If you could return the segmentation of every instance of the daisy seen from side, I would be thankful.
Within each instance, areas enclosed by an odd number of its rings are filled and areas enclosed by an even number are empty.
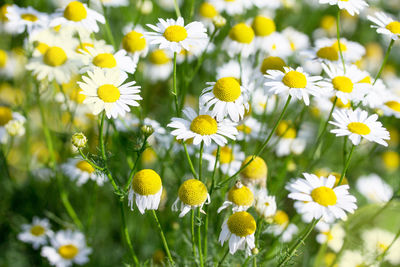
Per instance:
[[[178,197],[175,201],[172,206],[172,211],[180,211],[179,218],[185,216],[190,210],[195,209],[199,207],[201,212],[206,213],[202,209],[204,204],[210,204],[210,197],[207,191],[207,187],[200,181],[196,179],[187,179],[179,188],[178,193]]]

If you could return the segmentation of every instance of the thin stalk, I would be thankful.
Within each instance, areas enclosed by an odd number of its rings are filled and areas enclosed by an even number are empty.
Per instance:
[[[182,141],[184,148],[186,157],[190,167],[190,169],[195,179],[199,178],[198,177],[193,165],[192,161],[188,152],[187,147],[185,141]]]
[[[176,64],[177,58],[177,54],[178,53],[174,52],[173,69],[173,90],[172,94],[174,95],[174,99],[176,112],[177,117],[179,117],[180,113],[178,101],[177,90],[177,68]]]
[[[350,163],[351,158],[356,146],[354,145],[353,144],[349,154],[344,167],[339,180],[338,185],[339,186],[343,180],[343,179],[345,176]]]
[[[229,247],[223,256],[220,261],[219,261],[217,266],[219,267],[222,266],[223,263],[229,252]]]
[[[171,265],[175,265],[175,264],[172,258],[165,236],[160,223],[157,215],[155,210],[152,210],[152,213],[157,224],[158,228],[159,229],[161,238],[169,260],[171,264]]]
[[[106,15],[107,12],[106,8],[102,2],[100,0],[102,8],[105,19],[105,29],[108,40],[115,49],[117,49],[115,41],[110,27],[109,22]]]
[[[78,148],[78,151],[84,160],[89,163],[92,167],[100,171],[104,171],[104,168],[101,167],[96,164],[92,161],[85,155],[83,153],[81,149],[82,148]]]
[[[259,247],[259,243],[260,235],[261,234],[264,222],[264,220],[261,216],[257,221],[257,226],[255,238],[255,248],[257,248]],[[254,255],[253,262],[253,267],[256,267],[257,265],[257,259],[256,255]]]
[[[139,266],[139,262],[137,257],[134,251],[131,240],[129,234],[128,228],[127,228],[125,215],[123,202],[123,198],[120,198],[119,202],[120,208],[121,217],[122,223],[123,233],[127,244],[129,248],[130,253],[135,266]]]
[[[202,179],[202,161],[203,155],[204,145],[204,141],[201,141],[200,148],[199,164],[199,177],[198,177],[201,182]]]
[[[198,208],[197,217],[199,218],[199,222],[197,226],[198,245],[198,249],[199,257],[200,267],[204,267],[203,256],[202,250],[201,233],[201,215],[200,211],[201,209],[200,207]]]
[[[191,235],[192,247],[192,251],[194,259],[198,258],[197,257],[196,246],[195,241],[195,237],[194,222],[194,218],[195,214],[194,213],[194,209],[192,209],[191,212]]]
[[[340,57],[342,62],[344,73],[346,73],[346,68],[344,59],[341,45],[340,38],[340,10],[338,7],[337,18],[336,24],[337,26],[337,38],[338,46],[340,54]]]
[[[176,16],[179,17],[177,18],[182,17],[181,14],[178,3],[178,0],[174,0],[174,6],[176,14]]]
[[[375,79],[373,83],[374,86],[375,84],[380,77],[388,59],[390,52],[395,42],[395,41],[396,40],[392,39],[385,54],[385,56],[381,66]]]
[[[147,141],[147,137],[146,136],[141,147],[137,152],[137,157],[133,166],[131,169],[128,180],[124,187],[124,191],[127,192],[131,183],[132,183],[133,175],[134,177],[135,170],[140,159],[142,154],[146,148]]]

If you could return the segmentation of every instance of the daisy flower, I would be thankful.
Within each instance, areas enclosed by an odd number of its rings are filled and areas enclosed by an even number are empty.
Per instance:
[[[226,120],[222,121],[218,121],[212,117],[211,113],[205,112],[201,110],[199,115],[191,108],[188,107],[183,110],[183,112],[187,119],[177,118],[172,118],[172,122],[167,125],[167,127],[176,128],[170,133],[173,135],[179,140],[181,139],[185,140],[193,138],[193,145],[199,145],[203,140],[205,144],[208,147],[212,141],[223,147],[228,141],[225,137],[235,140],[235,137],[238,133],[235,123]]]
[[[139,106],[137,101],[142,99],[138,93],[140,92],[140,86],[135,86],[135,80],[124,84],[126,77],[117,69],[110,69],[112,70],[96,68],[92,71],[88,71],[86,76],[82,76],[83,82],[78,82],[78,84],[82,90],[82,94],[87,96],[83,102],[84,104],[88,104],[94,115],[97,115],[104,110],[108,118],[116,118],[120,115],[123,116],[130,111],[129,106]]]
[[[94,168],[87,161],[78,159],[69,159],[67,162],[61,165],[61,168],[66,176],[68,176],[72,181],[76,181],[77,185],[80,186],[84,184],[89,180],[93,180],[94,181],[99,185],[103,185],[105,178],[103,174],[101,173],[96,172]]]
[[[286,58],[292,55],[293,54],[293,50],[290,43],[289,39],[284,35],[280,33],[276,32],[275,32],[263,39],[263,42],[259,45],[262,51],[266,53],[271,56],[277,57]]]
[[[211,116],[216,117],[217,121],[221,121],[228,115],[233,122],[237,122],[243,118],[245,111],[249,109],[247,90],[241,86],[239,82],[235,78],[231,77],[225,77],[221,78],[215,82],[208,82],[209,87],[205,88],[202,92],[199,102],[200,106],[204,106],[205,109],[211,111]]]
[[[204,24],[209,29],[213,31],[214,30],[214,26],[213,21],[219,14],[219,13],[216,8],[211,2],[207,1],[205,2],[204,2],[200,5],[198,13],[199,13],[200,19]]]
[[[41,255],[49,260],[50,264],[57,267],[68,267],[74,265],[72,264],[82,265],[89,262],[89,256],[93,250],[87,246],[84,234],[80,232],[76,231],[66,230],[62,230],[53,235],[50,239],[51,246],[47,246],[43,247],[41,251]]]
[[[395,234],[383,229],[376,228],[370,229],[365,231],[362,235],[364,246],[367,251],[369,255],[373,255],[376,257],[385,253],[385,258],[381,261],[388,261],[392,265],[397,267],[400,263],[400,254],[398,253],[400,250],[400,240],[396,238]]]
[[[7,8],[7,26],[13,30],[13,33],[21,34],[26,30],[29,34],[35,31],[46,27],[48,23],[48,18],[47,14],[39,12],[31,7],[24,8],[16,6],[17,5],[12,5]]]
[[[223,224],[221,232],[218,240],[223,247],[224,242],[229,240],[229,250],[230,254],[234,254],[238,250],[245,250],[247,255],[247,256],[251,255],[251,251],[255,246],[255,239],[254,234],[256,230],[256,223],[254,219],[251,214],[245,211],[241,211],[233,213]]]
[[[31,224],[23,224],[22,227],[22,232],[18,234],[18,239],[26,243],[30,243],[34,249],[38,249],[39,247],[47,244],[47,239],[52,233],[48,219],[44,218],[45,219],[41,219],[37,217],[33,217],[33,220]]]
[[[183,17],[179,17],[176,21],[173,19],[169,19],[165,20],[160,18],[156,26],[149,24],[146,25],[156,32],[146,32],[145,37],[149,40],[150,44],[154,44],[159,45],[159,49],[168,49],[174,52],[179,53],[183,49],[190,51],[191,47],[200,46],[204,46],[208,39],[206,31],[207,31],[203,24],[200,22],[192,22],[185,26]]]
[[[385,13],[383,12],[377,12],[376,11],[375,16],[367,16],[367,18],[371,21],[376,24],[371,26],[372,28],[376,28],[378,33],[385,35],[387,35],[393,40],[398,40],[400,36],[400,21],[394,19]]]
[[[279,124],[275,133],[277,142],[275,149],[276,155],[279,157],[286,156],[292,153],[298,155],[302,153],[306,147],[305,130],[300,130],[298,134],[297,131],[289,122],[285,121],[281,121]]]
[[[146,210],[157,210],[159,206],[163,189],[162,182],[160,177],[154,170],[150,169],[144,169],[137,172],[133,178],[129,191],[128,198],[128,204],[133,211],[133,202],[135,196],[135,202],[141,214],[144,214]]]
[[[371,203],[386,203],[392,198],[393,194],[393,189],[380,177],[376,174],[369,174],[361,177],[357,179],[356,186],[357,190]]]
[[[262,124],[257,120],[252,117],[249,117],[244,120],[236,127],[238,131],[237,140],[239,141],[246,140],[244,141],[249,141],[252,139],[259,139],[260,137],[260,133],[262,126]]]
[[[277,210],[277,208],[275,196],[269,196],[266,191],[267,190],[260,190],[261,192],[255,195],[255,209],[258,214],[266,220],[271,221],[272,221],[272,217],[276,214]]]
[[[325,4],[336,5],[341,9],[344,9],[352,16],[356,15],[354,14],[359,14],[361,10],[362,10],[366,7],[368,7],[368,4],[363,0],[319,0],[320,5],[321,4]]]
[[[341,225],[337,223],[332,226],[322,221],[319,221],[316,225],[316,227],[320,233],[316,236],[316,239],[318,243],[323,244],[327,243],[327,246],[335,252],[338,253],[342,246],[344,241],[344,238],[346,234],[344,230]]]
[[[69,25],[73,26],[77,28],[81,27],[86,29],[92,32],[99,32],[99,27],[97,23],[105,24],[105,20],[104,16],[97,12],[93,10],[88,8],[87,5],[82,3],[78,1],[71,1],[64,9],[60,10],[55,14],[55,18],[50,22],[50,27],[61,25]]]
[[[340,58],[340,54],[339,45],[337,38],[320,38],[322,39],[317,39],[315,43],[316,57],[322,61],[335,62],[339,62]],[[345,62],[349,63],[353,63],[358,61],[362,59],[366,52],[366,49],[360,43],[350,41],[344,38],[340,38],[340,49],[341,47],[343,57]]]
[[[254,31],[251,27],[244,23],[238,23],[231,28],[228,35],[223,44],[223,48],[227,51],[230,57],[233,57],[240,54],[242,58],[246,58],[250,56],[255,50],[255,35]]]
[[[330,121],[329,123],[339,128],[331,130],[331,133],[333,133],[337,136],[348,136],[354,145],[358,145],[360,142],[362,137],[372,142],[375,142],[383,146],[387,146],[387,142],[383,140],[389,140],[390,138],[389,132],[383,127],[381,122],[377,121],[379,115],[375,114],[368,116],[368,112],[360,109],[352,110],[335,110],[333,114],[334,121]]]
[[[250,3],[249,1],[241,0],[228,1],[224,0],[211,0],[210,2],[214,5],[219,12],[225,12],[230,16],[234,15],[243,14],[248,7],[250,7]]]
[[[264,160],[260,157],[256,156],[252,155],[254,156],[249,156],[242,161],[242,166],[248,164],[241,172],[240,175],[242,177],[242,181],[247,185],[258,185],[265,186],[266,184],[267,175],[268,171],[267,165]],[[249,164],[247,163],[251,161]]]
[[[290,95],[300,100],[303,99],[305,104],[309,105],[310,101],[309,99],[309,95],[318,96],[321,94],[322,77],[318,76],[310,76],[306,73],[305,73],[301,67],[295,69],[288,67],[284,67],[284,72],[276,70],[269,70],[265,76],[267,80],[264,84],[269,92],[273,94],[284,95]]]
[[[372,264],[368,258],[359,251],[357,251],[345,250],[340,258],[338,262],[338,267],[356,267],[361,266],[378,267],[378,265],[374,264]]]
[[[14,132],[10,132],[9,128],[16,124],[16,123],[23,127],[24,122],[25,123],[26,119],[21,114],[17,112],[13,112],[9,107],[0,105],[0,144],[4,144],[7,143],[12,133],[15,133],[15,136],[20,136],[21,134],[23,135],[25,131],[21,132],[18,131]]]
[[[261,49],[266,39],[267,38],[276,31],[276,26],[274,20],[268,17],[261,15],[257,15],[257,17],[256,15],[252,21],[251,26],[252,30],[253,29],[255,36],[255,42],[258,49]]]
[[[219,168],[223,174],[232,175],[238,171],[241,167],[241,163],[245,156],[244,152],[240,152],[240,146],[236,145],[231,148],[228,146],[224,146],[220,148],[220,156],[219,161],[217,164],[217,168]],[[217,148],[213,148],[209,153],[204,153],[203,158],[208,161],[208,170],[213,171],[216,159]]]
[[[172,57],[168,51],[164,49],[155,49],[149,53],[148,58],[148,62],[145,64],[143,73],[146,78],[150,80],[150,82],[155,83],[159,81],[164,81],[170,77],[173,70],[173,66]]]
[[[271,225],[267,228],[266,232],[269,233],[273,234],[275,236],[279,236],[281,241],[285,243],[289,242],[292,240],[293,236],[297,234],[298,230],[298,228],[296,225],[289,222],[289,217],[285,211],[281,210],[277,210],[275,214],[273,216]]]
[[[352,213],[357,207],[355,203],[356,198],[348,193],[349,185],[342,185],[335,187],[334,186],[336,179],[333,175],[328,176],[328,178],[322,177],[318,178],[315,174],[303,173],[305,178],[298,178],[294,181],[290,182],[286,188],[291,192],[287,197],[292,198],[303,205],[297,207],[298,212],[305,216],[302,217],[306,222],[310,222],[313,218],[317,219],[321,218],[329,223],[334,221],[336,219],[340,219],[345,220],[347,217],[345,211]]]
[[[310,42],[309,37],[305,34],[296,30],[291,27],[289,27],[284,30],[283,29],[282,34],[289,40],[290,46],[292,51],[302,51],[309,48],[310,44]]]
[[[249,188],[245,186],[239,181],[228,191],[227,198],[227,199],[217,211],[219,213],[230,206],[232,206],[232,211],[234,212],[241,211],[245,211],[250,207],[251,207],[254,201],[254,196],[252,192]]]
[[[329,90],[335,92],[335,95],[346,105],[349,101],[356,102],[361,101],[364,97],[368,90],[371,85],[367,83],[359,83],[364,77],[363,72],[358,69],[356,65],[347,66],[345,71],[341,65],[336,65],[331,63],[327,65],[322,63],[323,68],[328,77],[326,84],[324,82],[324,87]]]
[[[145,57],[147,55],[149,48],[147,41],[144,35],[145,32],[143,28],[139,26],[133,27],[133,25],[129,25],[129,26],[125,28],[128,29],[125,34],[122,40],[122,48],[134,57],[134,61],[136,61],[139,56],[141,57]]]
[[[172,206],[172,210],[175,211],[181,210],[179,216],[180,218],[184,216],[192,209],[199,207],[201,212],[206,213],[202,209],[204,204],[210,204],[210,197],[207,191],[207,187],[200,181],[196,179],[189,179],[184,182],[179,188],[178,193],[178,197],[175,201]],[[180,207],[178,208],[179,203]]]
[[[382,113],[386,116],[395,116],[396,118],[400,118],[400,97],[394,94],[387,91],[384,92],[387,94],[382,95],[383,97],[383,103],[378,107],[384,112]]]

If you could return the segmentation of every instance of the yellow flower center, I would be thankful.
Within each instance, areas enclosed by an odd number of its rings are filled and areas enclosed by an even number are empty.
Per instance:
[[[262,62],[260,70],[262,74],[266,74],[268,70],[278,70],[284,72],[284,66],[286,66],[286,65],[285,61],[281,58],[279,57],[275,57],[271,56],[266,58]]]
[[[215,17],[218,13],[214,6],[211,4],[207,2],[203,2],[205,3],[202,3],[199,9],[199,12],[201,16],[206,18],[210,18],[210,19]]]
[[[339,59],[339,55],[337,50],[334,48],[330,46],[331,47],[323,47],[318,50],[316,54],[317,56],[318,57],[322,59],[326,59],[330,61],[336,61]]]
[[[173,25],[166,28],[163,35],[168,41],[173,42],[179,42],[184,40],[187,38],[188,34],[186,30],[183,26],[175,25]]]
[[[77,22],[82,20],[86,18],[87,16],[87,11],[85,7],[81,2],[77,1],[71,1],[67,6],[64,11],[64,14],[63,14],[66,19]]]
[[[251,134],[252,130],[250,127],[243,124],[241,125],[240,125],[236,127],[238,131],[240,131],[246,134]]]
[[[335,205],[337,201],[337,197],[335,193],[331,188],[323,186],[322,186],[312,190],[311,195],[312,199],[317,203],[323,206],[326,206]]]
[[[255,34],[252,28],[248,26],[244,23],[239,23],[232,27],[229,33],[229,38],[240,43],[249,44],[253,41]]]
[[[389,169],[390,170],[394,170],[398,168],[400,163],[400,157],[398,153],[394,151],[387,151],[383,153],[382,157],[385,167]]]
[[[381,242],[378,242],[377,245],[378,250],[382,253],[386,251],[389,247],[388,245]]]
[[[36,49],[43,55],[45,54],[49,47],[47,44],[40,42],[39,41],[36,45]]]
[[[351,107],[351,104],[349,100],[347,103],[348,104],[344,104],[342,100],[339,97],[336,102],[336,106],[340,108],[347,108]],[[335,97],[333,97],[330,99],[333,104]]]
[[[113,85],[109,84],[106,84],[101,86],[97,89],[97,93],[100,99],[107,103],[112,103],[117,101],[120,97],[120,92],[118,88]]]
[[[267,170],[267,165],[263,159],[259,157],[255,157],[253,161],[249,164],[242,170],[241,175],[245,178],[255,180],[262,179],[266,179],[268,168]],[[249,162],[253,156],[249,156],[243,161],[242,166],[243,166]]]
[[[226,146],[222,147],[221,146],[220,153],[220,158],[219,160],[221,164],[227,164],[231,163],[234,159],[234,156],[232,152],[232,149]],[[217,152],[217,148],[216,150],[214,150],[212,154],[215,156],[216,156]]]
[[[6,65],[8,60],[8,56],[6,52],[6,51],[0,49],[0,68],[4,68]]]
[[[367,76],[358,82],[359,83],[363,83],[372,84],[371,78],[368,74]]]
[[[297,132],[296,134],[296,129],[292,127],[290,127],[289,123],[285,121],[281,121],[278,126],[276,132],[277,135],[283,138],[288,139],[292,139],[296,138]]]
[[[342,42],[340,42],[340,47],[342,51],[343,52],[347,51],[347,46]],[[332,46],[336,51],[340,51],[339,48],[339,43],[337,40]]]
[[[218,125],[215,119],[208,115],[199,115],[192,121],[190,126],[190,130],[198,134],[203,135],[209,135],[216,134],[218,129]]]
[[[336,20],[334,16],[329,15],[325,15],[321,20],[320,26],[325,30],[329,30],[336,25]]]
[[[138,194],[146,196],[147,195],[153,195],[160,191],[160,190],[162,186],[162,182],[160,177],[154,170],[150,169],[144,169],[136,173],[132,181],[132,187],[134,191]]]
[[[239,212],[237,212],[231,215],[228,220],[227,223],[230,232],[235,235],[241,237],[245,237],[254,233],[256,229],[256,223],[254,219],[250,213],[243,211]]]
[[[72,91],[70,95],[70,99],[74,101],[79,104],[82,104],[85,99],[86,99],[86,95],[80,93],[84,91],[78,88]]]
[[[231,77],[223,77],[225,78],[220,78],[215,84],[213,88],[213,92],[216,97],[220,100],[226,102],[232,102],[238,99],[241,94],[241,90],[239,82],[235,78]]]
[[[388,29],[390,31],[394,34],[400,34],[400,22],[398,21],[392,21],[394,22],[390,22],[386,27],[386,29]]]
[[[253,202],[254,198],[252,191],[247,187],[242,185],[239,189],[236,185],[229,190],[228,195],[228,200],[232,202],[238,206],[251,206]]]
[[[278,210],[274,216],[273,220],[274,220],[275,223],[281,225],[285,225],[289,222],[289,218],[286,212],[282,211],[283,210]]]
[[[11,109],[7,107],[1,106],[0,107],[0,126],[3,126],[9,122],[13,118]]]
[[[333,88],[337,90],[346,93],[350,93],[353,91],[354,85],[351,79],[345,76],[338,76],[332,79]]]
[[[154,163],[157,159],[157,155],[155,151],[151,148],[149,147],[144,150],[141,156],[141,159],[142,163],[146,164],[150,164]]]
[[[252,23],[252,29],[253,29],[256,36],[263,36],[261,37],[267,36],[274,32],[275,32],[276,28],[274,21],[271,19],[260,15],[255,17]]]
[[[94,44],[90,43],[82,43],[80,44],[79,44],[75,50],[78,53],[82,54],[84,53],[79,50],[82,50],[86,52],[86,53],[90,53],[88,49],[90,46],[90,48],[94,48]]]
[[[63,65],[67,60],[67,56],[63,49],[59,47],[53,46],[55,47],[49,47],[46,51],[43,57],[43,59],[44,63],[50,66],[55,67]]]
[[[101,68],[113,68],[117,66],[117,62],[113,54],[109,53],[101,53],[94,57],[92,62],[93,62],[94,65]]]
[[[144,50],[146,46],[146,41],[143,37],[143,34],[135,31],[132,31],[127,34],[124,37],[122,41],[122,45],[124,49],[128,52],[132,53]]]
[[[78,254],[79,250],[76,246],[72,244],[67,244],[69,245],[64,245],[59,247],[58,251],[62,258],[69,260],[74,259],[77,254]]]
[[[371,130],[366,124],[358,122],[350,122],[347,127],[350,132],[361,135],[368,135],[371,131]]]
[[[189,179],[182,184],[179,189],[178,192],[179,199],[185,204],[191,206],[197,206],[202,204],[206,201],[207,197],[207,189],[205,185],[200,181],[196,179]]]
[[[170,57],[167,55],[165,51],[161,49],[157,49],[150,53],[149,59],[152,64],[158,65],[162,65],[167,63],[171,61]]]
[[[82,172],[93,173],[95,171],[93,167],[87,162],[82,160],[83,161],[80,161],[76,163],[76,167],[82,171]]]
[[[400,112],[400,103],[396,101],[389,101],[385,103],[386,106],[393,110],[397,112]]]
[[[305,75],[297,71],[288,71],[290,72],[286,73],[282,80],[283,83],[287,86],[291,88],[305,88],[307,85],[307,80]]]
[[[36,15],[28,13],[25,13],[21,15],[21,17],[22,19],[27,21],[34,22],[38,20],[38,17]]]
[[[30,228],[30,233],[35,236],[40,236],[44,234],[45,232],[45,228],[40,225],[35,225]]]

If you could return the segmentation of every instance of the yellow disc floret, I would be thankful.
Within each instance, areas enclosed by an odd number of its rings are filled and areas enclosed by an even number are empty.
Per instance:
[[[206,186],[200,181],[196,179],[189,179],[182,184],[179,189],[178,192],[179,199],[185,204],[191,206],[197,206],[202,204],[206,201],[208,193],[207,190]]]
[[[167,63],[171,61],[170,57],[168,56],[164,50],[160,49],[157,49],[150,53],[149,59],[152,64],[158,65],[162,65]]]
[[[83,161],[79,161],[76,163],[76,167],[82,171],[85,172],[89,173],[93,173],[95,171],[93,167],[86,161],[82,160]]]
[[[0,50],[0,68],[4,68],[6,66],[8,58],[8,56],[6,52],[7,51],[5,51],[1,49]]]
[[[249,44],[252,42],[255,36],[253,29],[244,23],[239,23],[232,27],[229,33],[229,38],[240,43]]]
[[[187,30],[182,26],[177,25],[173,25],[166,28],[163,35],[168,41],[173,42],[178,42],[182,41],[186,39],[188,35]]]
[[[252,215],[245,211],[241,211],[243,212],[237,212],[231,215],[228,220],[227,223],[228,228],[231,233],[237,235],[235,236],[244,237],[254,234],[254,233],[256,229],[256,223]]]
[[[215,17],[218,13],[215,7],[211,4],[207,2],[203,2],[205,3],[202,3],[199,9],[199,12],[202,17],[208,18],[210,19]]]
[[[317,56],[318,57],[322,59],[326,59],[330,61],[336,61],[339,59],[339,55],[337,50],[334,48],[330,46],[328,47],[323,47],[318,50],[316,54]]]
[[[3,126],[7,124],[13,118],[11,109],[7,107],[3,106],[0,106],[0,126]]]
[[[35,225],[30,228],[30,233],[35,236],[40,236],[44,234],[45,232],[45,228],[40,225]]]
[[[55,47],[49,47],[46,51],[43,57],[43,59],[44,63],[50,66],[55,67],[63,65],[67,60],[67,56],[63,49],[59,47],[53,46]]]
[[[290,72],[286,73],[282,80],[283,83],[287,86],[291,88],[305,88],[307,85],[307,81],[306,77],[303,73],[296,71],[288,71]]]
[[[353,91],[354,85],[351,79],[345,76],[338,76],[332,79],[333,88],[337,90],[346,93],[350,93]]]
[[[146,46],[146,41],[143,37],[143,34],[135,31],[132,31],[127,34],[124,37],[122,41],[122,47],[128,52],[133,53],[144,50]]]
[[[382,157],[385,167],[390,170],[395,170],[399,167],[400,163],[400,157],[398,153],[394,151],[387,151],[383,153]]]
[[[347,46],[342,42],[340,42],[340,49],[343,51],[341,52],[346,51],[347,51]],[[339,48],[339,43],[337,40],[332,46],[336,51],[340,51]]]
[[[256,36],[263,36],[261,37],[267,36],[275,32],[276,28],[274,21],[272,19],[262,16],[259,15],[254,18],[254,19],[251,26]]]
[[[113,68],[117,66],[117,62],[114,56],[110,53],[101,53],[94,57],[92,62],[93,62],[94,65],[101,68]]]
[[[277,210],[277,211],[274,216],[273,220],[276,224],[283,225],[283,226],[287,225],[289,221],[289,217],[288,217],[287,213],[281,210]]]
[[[113,85],[109,84],[106,84],[101,86],[97,89],[97,93],[99,97],[99,98],[105,102],[110,103],[116,102],[120,97],[120,92],[118,88]]]
[[[232,102],[238,99],[241,94],[241,90],[239,82],[235,78],[231,77],[223,77],[225,78],[220,78],[215,84],[213,88],[213,92],[216,97],[217,98],[222,101],[227,102]]]
[[[219,160],[221,164],[227,164],[231,163],[234,159],[234,157],[232,149],[227,146],[225,146],[220,148],[220,158]],[[215,156],[216,156],[217,152],[217,150],[214,150],[212,154]]]
[[[266,179],[268,168],[267,170],[267,165],[263,159],[257,156],[256,156],[253,161],[252,161],[242,170],[241,174],[243,178],[255,180],[262,179]],[[254,156],[249,156],[243,161],[242,166],[246,165]]]
[[[215,119],[208,115],[199,115],[192,121],[190,126],[190,130],[198,134],[203,135],[209,135],[216,134],[218,130],[218,125]]]
[[[279,57],[269,56],[264,59],[261,65],[261,66],[260,70],[262,74],[266,74],[268,70],[278,70],[284,72],[284,66],[286,66],[286,65],[285,61],[281,58]]]
[[[387,26],[386,24],[386,29],[387,29],[394,34],[398,34],[399,36],[400,32],[400,22],[398,21],[392,21],[394,22],[390,22]]]
[[[38,42],[35,44],[35,48],[43,55],[45,54],[49,47],[48,45],[42,42]]]
[[[371,130],[366,124],[359,122],[352,122],[348,124],[347,127],[350,132],[361,135],[366,135],[370,134]]]
[[[286,139],[292,139],[296,138],[297,132],[296,134],[296,129],[290,126],[290,124],[286,121],[281,121],[278,126],[276,131],[276,135]]]
[[[27,21],[34,22],[38,20],[38,17],[36,15],[28,13],[25,13],[21,15],[21,17],[22,19]]]
[[[391,109],[397,112],[400,112],[400,103],[397,101],[387,101],[389,102],[385,102],[385,105]]]
[[[61,256],[63,258],[69,260],[74,259],[77,254],[79,253],[79,249],[74,245],[73,244],[69,244],[67,245],[63,245],[58,248],[58,252]]]
[[[145,196],[149,195],[153,195],[157,193],[161,190],[162,186],[162,182],[160,177],[154,170],[150,169],[144,169],[136,173],[132,181],[132,188],[135,193]]]
[[[317,203],[323,206],[328,206],[335,205],[337,201],[337,197],[335,193],[331,188],[323,186],[322,186],[312,190],[311,195],[312,199]]]
[[[252,192],[248,187],[244,186],[239,182],[237,184],[228,191],[228,200],[234,203],[235,205],[240,206],[251,206],[254,200],[254,197]]]
[[[86,18],[87,16],[87,11],[85,7],[81,2],[77,1],[71,1],[66,7],[63,14],[66,19],[77,22],[82,20]]]

